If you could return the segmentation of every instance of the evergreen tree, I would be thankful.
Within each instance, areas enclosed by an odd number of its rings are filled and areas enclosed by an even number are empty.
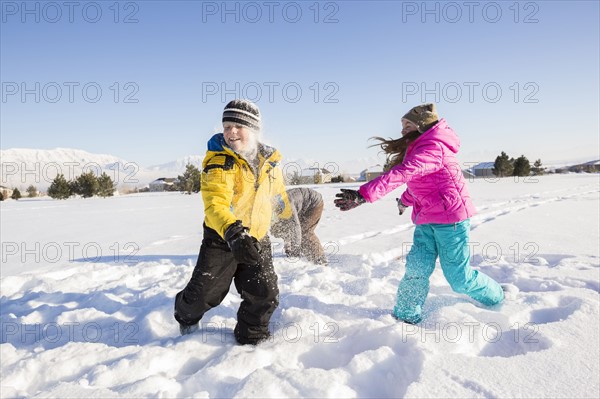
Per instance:
[[[191,194],[192,192],[197,193],[200,191],[201,175],[200,171],[195,165],[187,163],[186,169],[183,175],[178,176],[178,187],[179,191],[187,192],[187,194]]]
[[[98,179],[98,195],[102,197],[108,197],[113,196],[115,186],[111,178],[104,171],[101,176]]]
[[[27,189],[28,197],[31,198],[37,197],[38,193],[36,187],[35,187],[32,185],[30,185]]]
[[[1,190],[0,193],[0,201],[4,201],[5,197],[4,199],[4,194]]]
[[[11,196],[11,197],[13,200],[17,200],[21,198],[22,197],[20,192],[18,188],[15,188]]]
[[[99,187],[98,179],[92,171],[83,174],[79,176],[76,180],[76,186],[79,194],[84,198],[92,197],[98,193]]]
[[[513,176],[529,176],[531,171],[531,168],[529,160],[523,155],[522,155],[514,161],[514,165]]]
[[[74,178],[74,179],[69,181],[68,184],[68,185],[71,195],[81,195],[81,189],[79,185],[78,178]]]
[[[514,167],[513,166],[514,159],[510,159],[506,153],[502,151],[500,155],[496,159],[494,163],[494,167],[492,171],[495,176],[501,177],[512,176]]]
[[[539,159],[535,161],[533,166],[532,171],[534,175],[543,175],[545,172],[545,168],[542,167],[542,164],[541,159]]]
[[[63,174],[60,174],[55,177],[48,190],[48,194],[51,198],[56,199],[65,199],[69,197],[72,193],[71,186],[65,179]]]

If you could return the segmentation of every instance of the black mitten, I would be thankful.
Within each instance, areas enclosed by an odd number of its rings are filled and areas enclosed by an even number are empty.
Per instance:
[[[362,195],[356,190],[345,189],[341,189],[341,193],[336,194],[336,199],[334,201],[336,207],[343,211],[347,211],[365,203],[366,201]]]
[[[242,225],[242,222],[238,220],[227,228],[224,237],[230,248],[235,259],[240,263],[251,265],[258,265],[260,258],[260,253],[261,249],[260,244],[256,239],[248,234],[248,229]]]

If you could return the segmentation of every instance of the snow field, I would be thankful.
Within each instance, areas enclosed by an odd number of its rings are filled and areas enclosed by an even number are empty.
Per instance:
[[[476,180],[469,185],[479,214],[472,219],[472,266],[506,285],[508,301],[490,309],[451,291],[438,266],[431,279],[431,291],[425,307],[425,320],[417,327],[398,322],[390,316],[414,231],[408,215],[398,216],[393,193],[381,201],[343,213],[332,207],[333,196],[342,185],[313,186],[326,198],[325,211],[317,232],[326,247],[330,264],[327,268],[283,256],[280,242],[274,240],[275,267],[279,276],[280,304],[272,319],[272,339],[256,347],[236,346],[233,334],[240,299],[233,287],[221,305],[205,314],[199,332],[181,338],[172,315],[173,298],[191,276],[201,238],[202,209],[200,197],[175,194],[134,195],[108,199],[6,202],[1,205],[3,254],[0,304],[2,397],[449,397],[600,397],[599,374],[600,209],[598,175],[541,176],[536,183]],[[48,251],[49,243],[56,242],[63,251],[59,258]],[[96,243],[103,253],[79,251],[88,243]],[[69,255],[67,242],[79,243]],[[134,251],[125,243],[135,243]]]

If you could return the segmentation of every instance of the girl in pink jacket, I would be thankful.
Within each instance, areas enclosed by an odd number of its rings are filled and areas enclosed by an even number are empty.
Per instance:
[[[455,292],[463,293],[488,306],[501,303],[505,296],[500,285],[488,276],[471,268],[468,241],[470,217],[476,213],[456,157],[460,144],[459,138],[443,119],[439,120],[433,103],[413,107],[402,119],[402,137],[395,140],[380,139],[382,148],[390,157],[392,168],[377,178],[361,186],[358,191],[344,189],[336,196],[335,205],[344,212],[366,202],[374,202],[403,184],[408,186],[397,203],[401,215],[407,207],[412,207],[412,221],[416,224],[413,245],[407,257],[405,274],[398,288],[397,299],[393,314],[398,319],[413,324],[420,322],[423,306],[429,290],[429,279],[434,270],[438,256],[444,275]]]

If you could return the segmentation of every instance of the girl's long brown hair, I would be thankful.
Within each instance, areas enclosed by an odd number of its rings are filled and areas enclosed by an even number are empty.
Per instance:
[[[421,135],[417,130],[410,132],[398,139],[385,139],[381,137],[373,137],[370,139],[378,140],[381,142],[372,145],[369,147],[380,146],[382,150],[386,155],[386,163],[384,167],[384,172],[385,172],[393,167],[402,163],[404,159],[406,151],[409,145]]]

